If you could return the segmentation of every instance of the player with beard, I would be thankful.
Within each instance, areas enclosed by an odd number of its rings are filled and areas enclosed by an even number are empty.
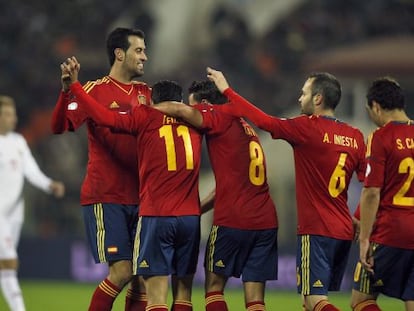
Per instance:
[[[304,83],[299,101],[302,111],[302,115],[294,118],[286,119],[274,117],[266,114],[232,90],[221,72],[208,68],[207,75],[230,101],[229,107],[233,114],[247,117],[260,128],[270,133],[274,139],[283,139],[291,145],[294,151],[296,187],[297,215],[297,275],[298,291],[304,298],[305,310],[324,311],[339,310],[328,301],[328,291],[339,291],[351,244],[354,237],[353,220],[347,204],[347,191],[353,172],[357,173],[359,181],[363,181],[365,170],[365,161],[364,156],[365,148],[364,139],[361,131],[341,121],[334,116],[334,112],[340,100],[341,88],[336,78],[328,73],[319,73],[311,74]]]
[[[85,123],[88,130],[88,161],[86,175],[81,188],[81,201],[87,237],[96,263],[107,263],[109,267],[109,275],[97,286],[90,303],[89,310],[96,311],[111,310],[114,301],[126,284],[131,281],[127,294],[125,310],[145,310],[146,300],[144,284],[136,277],[131,280],[133,247],[138,215],[138,191],[139,185],[137,170],[136,139],[129,135],[115,132],[108,128],[96,125],[94,121],[72,101],[73,95],[69,89],[70,81],[67,75],[62,75],[62,91],[54,110],[52,120],[52,131],[57,134],[75,130]],[[107,52],[111,68],[109,74],[95,81],[89,81],[82,88],[108,110],[127,113],[134,107],[150,104],[151,90],[145,83],[134,80],[144,75],[144,64],[147,60],[144,33],[139,30],[124,28],[116,28],[107,37]],[[76,58],[67,59],[61,66],[63,71],[68,66],[77,66]]]

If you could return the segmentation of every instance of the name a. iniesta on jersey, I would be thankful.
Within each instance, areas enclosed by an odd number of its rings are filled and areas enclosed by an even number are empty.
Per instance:
[[[330,138],[328,133],[325,133],[323,138],[323,142],[325,143],[329,143],[329,144],[333,142],[334,144],[352,148],[357,149],[358,149],[358,144],[356,139],[355,138],[342,135],[333,134],[333,140]]]

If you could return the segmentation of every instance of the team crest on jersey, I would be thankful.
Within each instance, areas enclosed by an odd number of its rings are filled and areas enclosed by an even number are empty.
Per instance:
[[[146,103],[146,96],[141,94],[139,94],[137,98],[138,99],[138,103],[141,105],[145,105]]]
[[[110,104],[109,108],[111,109],[115,109],[120,108],[120,107],[116,101],[114,101]]]

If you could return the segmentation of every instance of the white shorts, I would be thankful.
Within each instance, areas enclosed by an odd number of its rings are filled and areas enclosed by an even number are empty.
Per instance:
[[[22,226],[22,222],[12,222],[4,219],[0,219],[0,260],[11,259],[18,259],[17,252],[17,247],[20,236]]]

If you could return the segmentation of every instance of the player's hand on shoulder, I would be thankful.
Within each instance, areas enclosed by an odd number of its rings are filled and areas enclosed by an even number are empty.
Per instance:
[[[49,187],[49,188],[54,196],[57,198],[61,198],[64,196],[65,192],[65,187],[63,183],[59,181],[52,181]]]

